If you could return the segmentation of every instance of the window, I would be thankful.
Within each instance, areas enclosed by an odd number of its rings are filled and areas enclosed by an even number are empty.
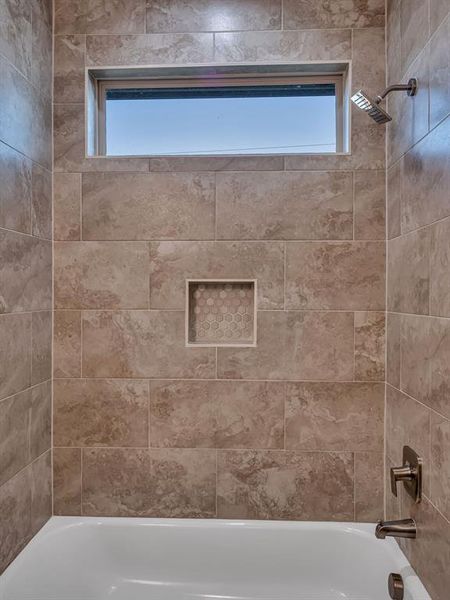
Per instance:
[[[337,153],[343,151],[343,75],[325,75],[311,76],[297,75],[251,76],[245,75],[184,78],[125,79],[98,81],[96,94],[98,107],[96,153],[105,156],[186,156]]]

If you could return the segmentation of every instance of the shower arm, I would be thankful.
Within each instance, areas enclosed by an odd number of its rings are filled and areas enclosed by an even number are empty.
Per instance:
[[[378,104],[390,93],[394,91],[407,91],[408,96],[414,96],[417,92],[417,78],[410,78],[407,84],[394,84],[389,86],[379,95],[375,96],[375,102]]]

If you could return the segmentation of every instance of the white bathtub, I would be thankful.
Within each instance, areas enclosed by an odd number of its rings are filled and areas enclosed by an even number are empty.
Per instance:
[[[388,600],[387,579],[390,571],[402,574],[406,587],[405,600],[431,600],[394,540],[377,540],[374,535],[374,525],[335,523],[141,519],[111,518],[77,518],[53,517],[0,577],[0,600],[193,600],[197,599],[248,600]]]

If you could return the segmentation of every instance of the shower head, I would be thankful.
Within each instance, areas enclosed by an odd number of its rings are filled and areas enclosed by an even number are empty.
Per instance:
[[[379,95],[373,99],[361,89],[350,98],[356,106],[367,113],[376,123],[383,124],[392,120],[392,117],[383,109],[379,105],[384,98],[392,91],[406,91],[409,96],[416,96],[418,83],[416,78],[410,78],[407,84],[398,84],[392,85],[387,88]]]

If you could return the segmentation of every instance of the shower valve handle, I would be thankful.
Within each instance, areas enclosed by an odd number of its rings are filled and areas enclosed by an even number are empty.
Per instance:
[[[393,495],[397,496],[397,481],[413,481],[417,476],[417,469],[408,465],[403,466],[390,468],[390,472],[391,490]]]

